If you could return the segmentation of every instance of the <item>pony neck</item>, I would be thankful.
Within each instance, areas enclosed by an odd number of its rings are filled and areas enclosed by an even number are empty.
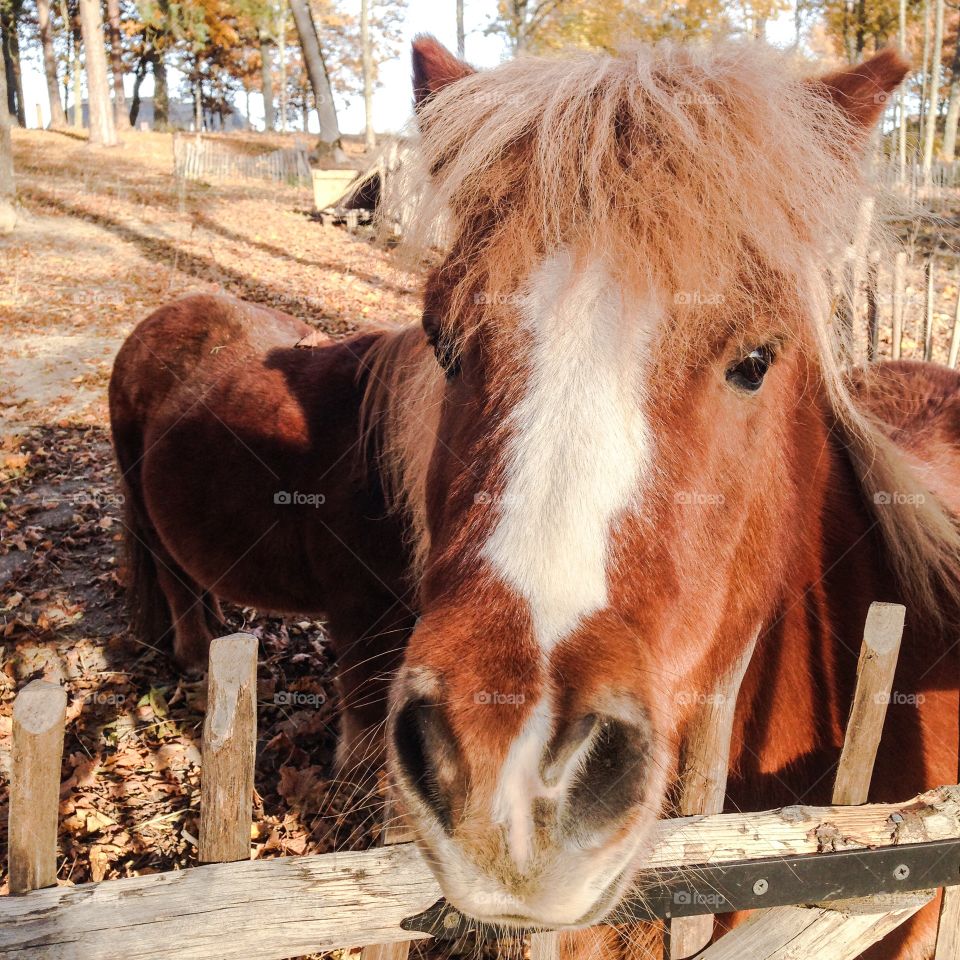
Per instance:
[[[730,800],[742,808],[759,809],[793,802],[828,803],[834,778],[830,775],[841,747],[855,680],[860,641],[869,604],[876,599],[897,600],[893,581],[883,555],[884,547],[864,499],[863,489],[837,431],[824,431],[816,485],[821,493],[810,516],[805,519],[806,536],[800,540],[789,567],[781,598],[759,640],[738,700],[731,753]]]

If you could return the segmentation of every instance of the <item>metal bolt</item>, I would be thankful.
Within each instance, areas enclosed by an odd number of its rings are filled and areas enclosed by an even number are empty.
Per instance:
[[[894,878],[898,880],[904,880],[908,878],[910,874],[910,868],[905,864],[900,864],[893,871]]]
[[[759,896],[764,894],[768,891],[769,887],[768,881],[764,878],[761,878],[756,881],[753,886],[753,892]]]
[[[449,909],[443,917],[443,927],[448,930],[452,929],[458,925],[460,921],[460,918],[456,911]]]

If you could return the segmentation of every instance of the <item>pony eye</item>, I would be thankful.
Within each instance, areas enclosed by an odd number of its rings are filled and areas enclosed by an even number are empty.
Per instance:
[[[439,334],[428,337],[428,343],[433,349],[437,362],[448,380],[454,379],[460,374],[461,366],[459,350],[452,340]]]
[[[754,392],[759,389],[770,366],[774,362],[775,356],[773,349],[769,346],[762,346],[755,349],[726,371],[726,381],[736,388],[750,392]]]

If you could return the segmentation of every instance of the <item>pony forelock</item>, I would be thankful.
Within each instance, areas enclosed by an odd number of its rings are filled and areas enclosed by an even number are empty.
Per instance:
[[[831,295],[849,272],[835,269],[856,254],[851,241],[865,187],[862,173],[864,137],[791,56],[759,43],[720,42],[702,46],[663,42],[613,56],[583,53],[556,59],[523,57],[444,87],[419,108],[417,158],[397,181],[406,205],[416,197],[415,216],[404,215],[407,249],[418,252],[443,240],[444,269],[453,280],[444,322],[453,336],[464,337],[479,325],[510,324],[510,299],[530,268],[559,247],[603,254],[626,288],[659,289],[667,301],[688,296],[775,315],[780,303],[757,303],[757,271],[776,276],[792,302],[801,302],[799,340],[809,345],[868,502],[873,492],[894,483],[921,488],[896,447],[856,404],[839,349]],[[875,511],[895,569],[910,596],[929,608],[944,581],[956,598],[960,574],[960,534],[954,521],[934,497],[918,512]],[[729,321],[730,310],[675,310],[669,340],[691,358],[712,324]],[[394,464],[408,500],[418,502],[424,481],[425,459],[395,443]],[[428,381],[436,404],[436,371],[417,379],[422,390]],[[885,242],[877,235],[861,246],[863,252]]]

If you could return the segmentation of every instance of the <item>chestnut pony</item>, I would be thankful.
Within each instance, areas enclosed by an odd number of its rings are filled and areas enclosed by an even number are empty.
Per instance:
[[[828,800],[852,692],[863,620],[872,599],[908,603],[908,625],[870,798],[897,799],[957,777],[956,619],[960,557],[960,376],[925,364],[890,363],[851,373],[842,366],[832,327],[829,270],[844,252],[862,193],[858,166],[871,129],[907,67],[889,50],[854,69],[806,80],[780,55],[759,45],[653,46],[616,57],[524,58],[478,75],[427,37],[414,44],[414,79],[423,161],[431,180],[422,221],[429,232],[442,212],[450,244],[426,283],[423,327],[373,332],[299,351],[292,345],[307,329],[293,319],[223,298],[193,298],[162,309],[138,327],[117,358],[110,399],[118,459],[128,488],[135,591],[185,663],[200,661],[217,617],[214,595],[278,610],[325,612],[341,659],[345,756],[377,750],[386,686],[391,700],[386,740],[390,773],[443,892],[464,912],[488,921],[570,928],[600,921],[628,889],[657,817],[669,811],[683,733],[695,707],[759,632],[736,715],[728,806],[745,809]],[[929,908],[878,947],[877,956],[922,956],[936,916]]]

